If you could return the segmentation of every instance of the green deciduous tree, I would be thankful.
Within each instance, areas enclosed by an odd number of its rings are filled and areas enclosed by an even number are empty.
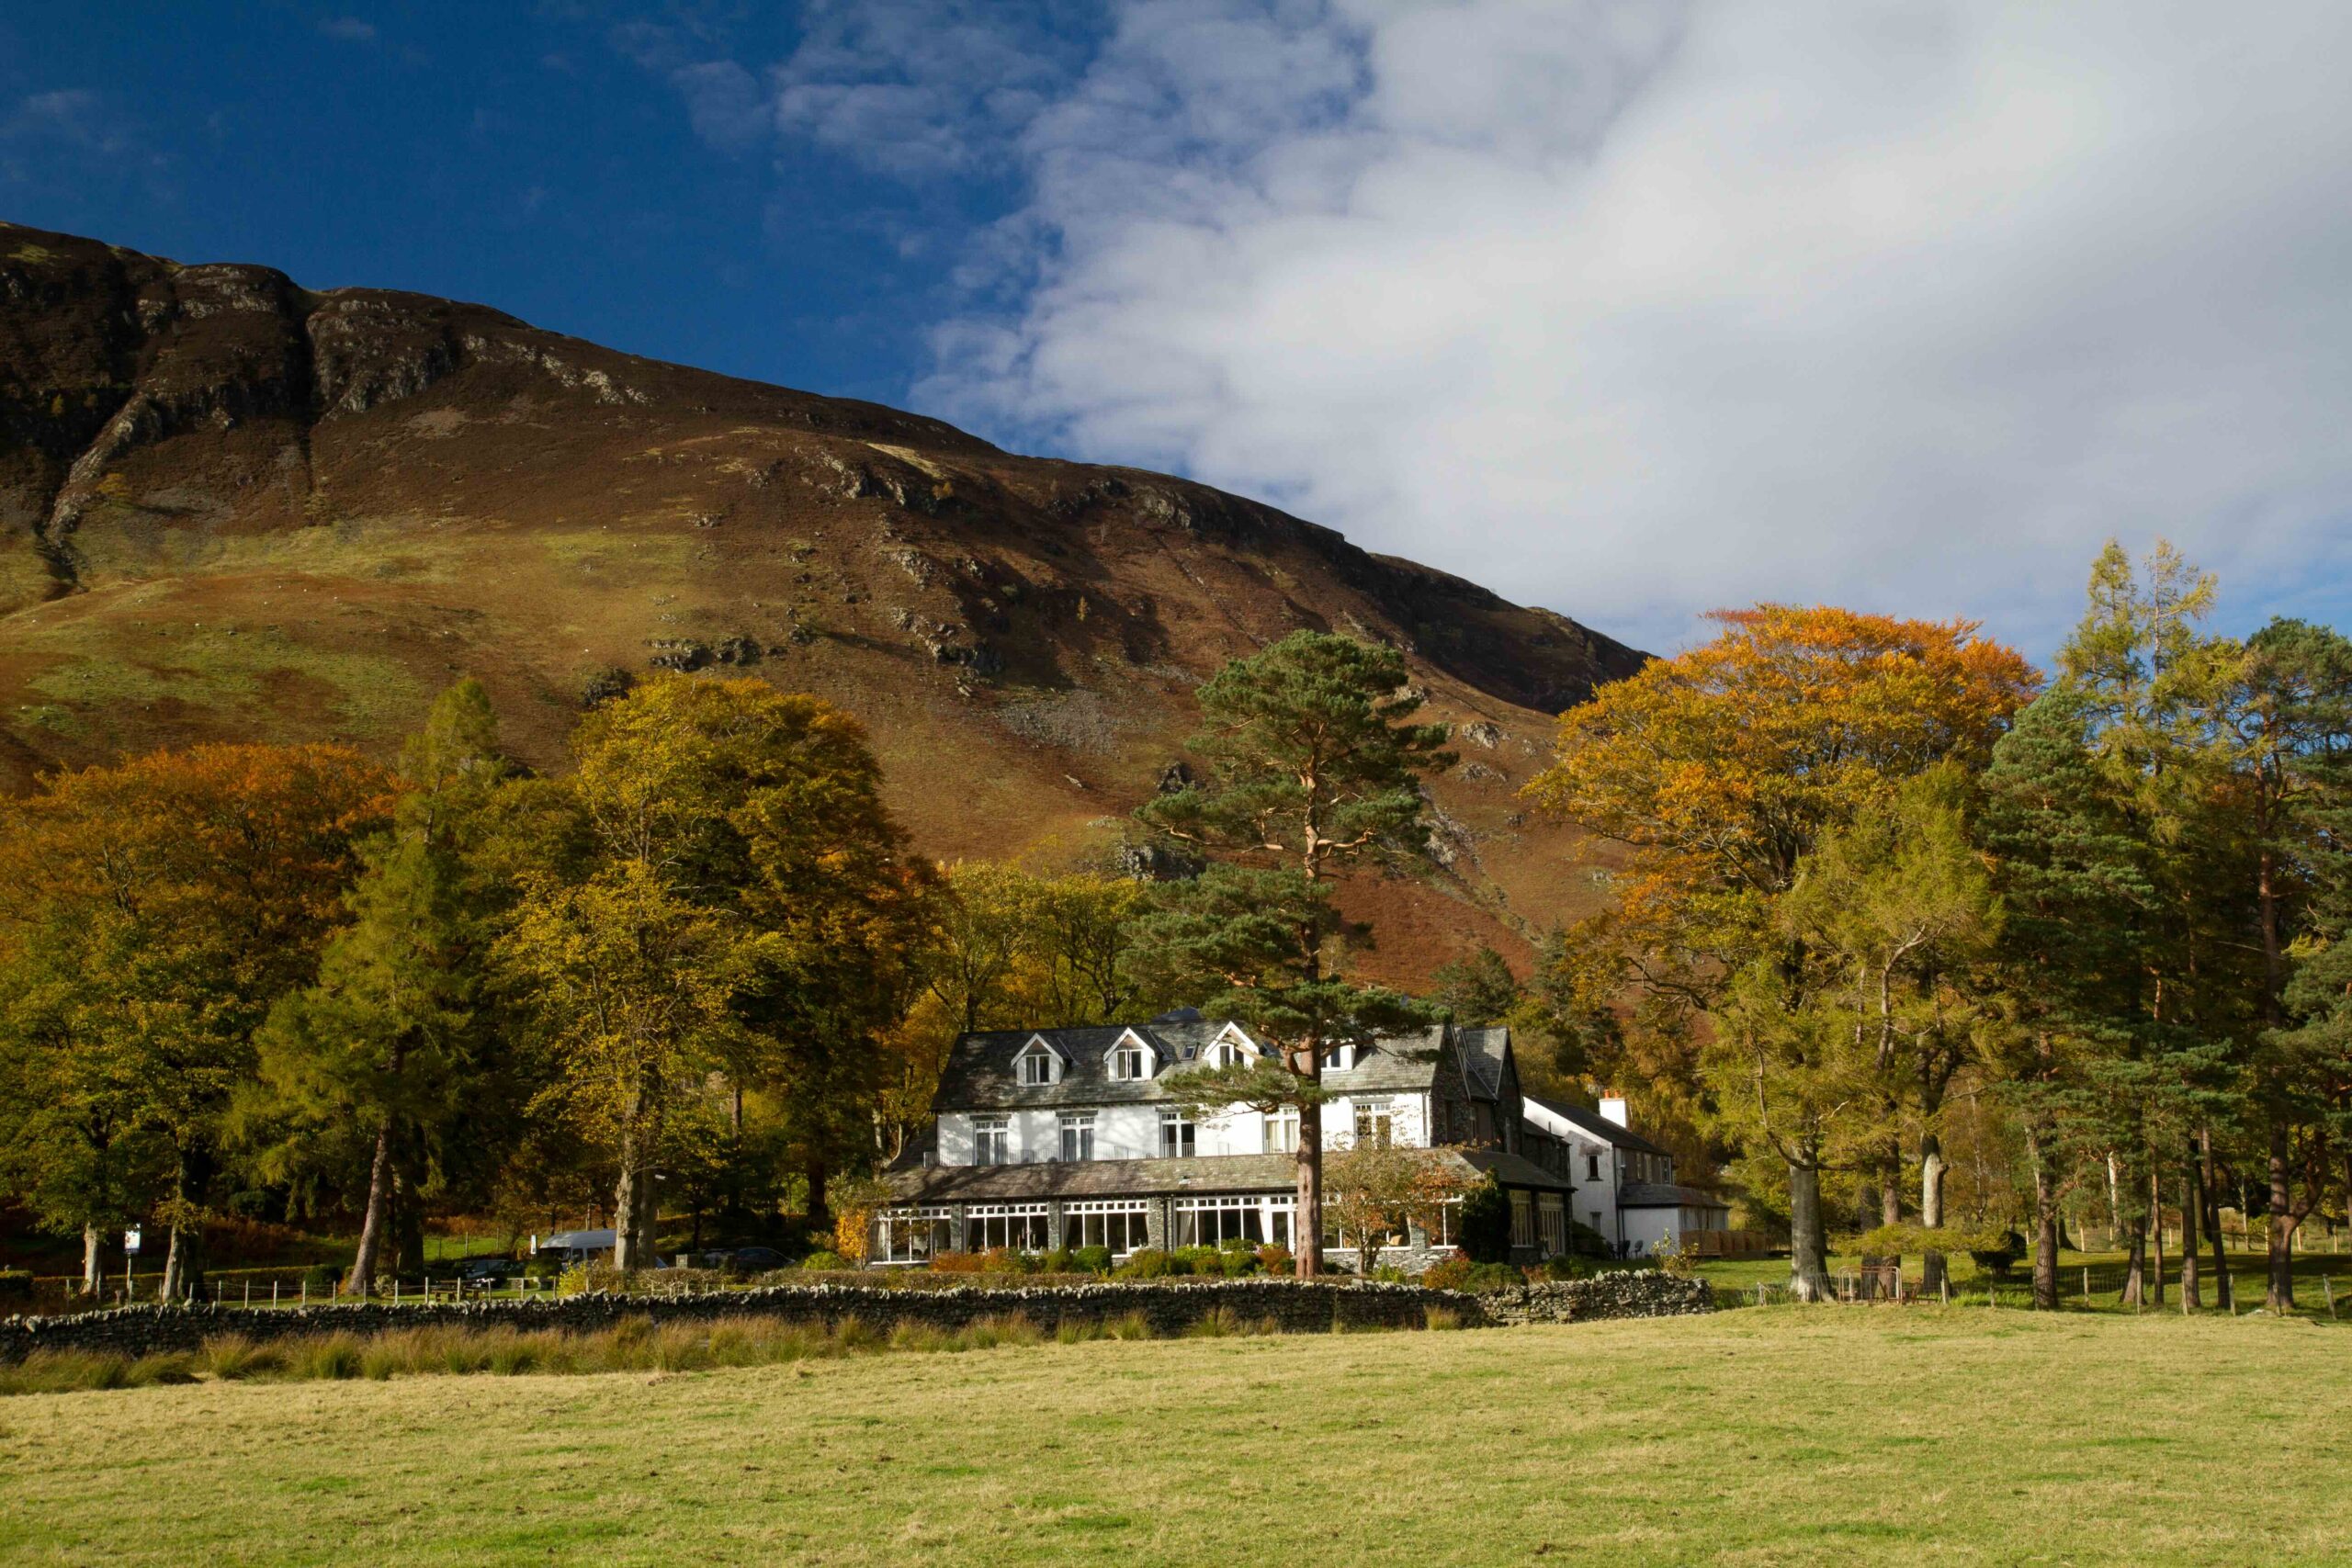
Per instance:
[[[1785,1168],[1790,1190],[1792,1292],[1801,1299],[1818,1299],[1828,1288],[1820,1182],[1823,1170],[1874,1161],[1883,1150],[1889,1108],[1916,1078],[1922,1056],[1950,1055],[1973,1032],[1978,1004],[1958,978],[1983,962],[2002,919],[1988,877],[1968,838],[1962,773],[1947,767],[1909,782],[1888,802],[1864,806],[1850,825],[1824,831],[1773,909],[1773,945],[1736,976],[1702,1062],[1718,1125],[1751,1154],[1766,1154]]]
[[[775,1090],[809,1177],[812,1218],[821,1213],[826,1170],[854,1135],[866,1135],[877,1087],[876,1036],[908,993],[903,973],[930,922],[931,874],[906,855],[903,836],[880,801],[878,771],[855,720],[815,698],[780,694],[759,682],[672,679],[651,682],[591,713],[575,736],[576,773],[537,792],[542,807],[521,814],[530,848],[517,856],[522,897],[500,951],[519,983],[536,998],[543,1029],[566,1067],[554,1096],[613,1146],[618,1160],[616,1264],[629,1269],[650,1261],[657,1213],[654,1184],[674,1130],[669,1113],[680,1086],[712,1075]]]

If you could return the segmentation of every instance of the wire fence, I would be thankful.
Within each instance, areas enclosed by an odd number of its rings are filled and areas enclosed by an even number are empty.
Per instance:
[[[2265,1309],[2269,1284],[2262,1260],[2232,1256],[2226,1271],[2217,1270],[2207,1258],[2198,1261],[2193,1296],[2184,1287],[2184,1263],[2178,1257],[2147,1260],[2136,1274],[2126,1261],[2072,1263],[2058,1267],[2053,1282],[2056,1305],[2061,1309],[2143,1314],[2158,1311],[2248,1312]],[[2030,1268],[1945,1278],[1930,1290],[1918,1269],[1905,1273],[1899,1260],[1863,1259],[1860,1265],[1830,1269],[1828,1301],[1844,1304],[1939,1304],[2031,1310],[2038,1303]],[[2292,1277],[2294,1311],[2335,1322],[2352,1318],[2352,1265],[2340,1270],[2312,1265],[2333,1262],[2333,1257],[2300,1258]],[[1798,1299],[1789,1281],[1773,1280],[1716,1287],[1719,1306],[1786,1304]]]

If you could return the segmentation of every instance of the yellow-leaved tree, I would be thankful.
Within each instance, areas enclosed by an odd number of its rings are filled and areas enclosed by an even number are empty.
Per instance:
[[[1587,1058],[1599,1075],[1625,1080],[1648,1097],[1652,1119],[1712,1128],[1740,1140],[1754,1124],[1724,1121],[1700,1056],[1722,1021],[1735,980],[1765,963],[1803,965],[1797,939],[1778,908],[1823,837],[1892,802],[1903,783],[1949,762],[1973,773],[2040,684],[2037,671],[2015,650],[1977,637],[1974,623],[1915,621],[1833,608],[1767,604],[1713,615],[1720,630],[1712,640],[1601,689],[1561,717],[1555,761],[1526,791],[1541,808],[1625,849],[1611,908],[1565,932],[1549,986],[1588,1025]]]
[[[767,1089],[784,1101],[809,1176],[811,1220],[821,1218],[826,1168],[870,1126],[879,1073],[876,1040],[906,994],[905,969],[920,953],[934,878],[906,852],[904,837],[880,799],[878,769],[854,718],[816,697],[779,693],[761,682],[673,677],[652,682],[592,713],[574,736],[575,774],[537,787],[531,807],[514,813],[530,847],[514,857],[523,894],[500,953],[531,998],[563,1071],[548,1096],[612,1148],[618,1165],[616,1264],[625,1271],[650,1262],[659,1212],[657,1182],[682,1131],[671,1112],[683,1091],[719,1079]]]

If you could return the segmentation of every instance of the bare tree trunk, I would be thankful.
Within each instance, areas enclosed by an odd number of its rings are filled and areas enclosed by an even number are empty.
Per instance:
[[[2058,1304],[2057,1257],[2058,1238],[2055,1190],[2044,1155],[2042,1131],[2030,1122],[2026,1133],[2028,1150],[2033,1169],[2035,1205],[2032,1269],[2032,1302],[2037,1310],[2054,1311]]]
[[[1882,1212],[1881,1220],[1883,1226],[1894,1227],[1902,1224],[1902,1204],[1901,1174],[1899,1164],[1890,1168],[1887,1179],[1881,1190]]]
[[[652,1266],[654,1198],[651,1162],[657,1143],[656,1131],[650,1115],[659,1093],[659,1085],[650,1068],[644,1068],[633,1087],[624,1118],[619,1175],[616,1186],[614,1216],[616,1269],[624,1274]]]
[[[2299,1217],[2293,1211],[2289,1168],[2290,1135],[2284,1112],[2274,1109],[2271,1118],[2267,1165],[2269,1180],[2267,1310],[2275,1314],[2286,1314],[2293,1311],[2292,1247]]]
[[[1944,1181],[1947,1168],[1938,1134],[1930,1130],[1921,1137],[1920,1188],[1920,1223],[1923,1229],[1933,1232],[1944,1227]],[[1937,1247],[1924,1248],[1922,1283],[1923,1296],[1940,1296],[1945,1285],[1947,1264],[1944,1252]]]
[[[2206,1231],[2213,1257],[2217,1304],[2223,1311],[2234,1311],[2234,1292],[2228,1264],[2221,1221],[2221,1193],[2210,1128],[2200,1128],[2198,1136],[2201,1168],[2201,1183],[2207,1206]]]
[[[201,1289],[204,1272],[200,1203],[209,1173],[209,1157],[203,1151],[190,1148],[181,1150],[175,1186],[175,1217],[171,1225],[165,1267],[159,1300],[172,1302],[192,1300]]]
[[[1295,1159],[1295,1180],[1294,1227],[1295,1270],[1299,1279],[1311,1279],[1322,1274],[1322,1123],[1320,1104],[1307,1103],[1299,1107],[1299,1135]]]
[[[2121,1171],[2121,1162],[2114,1155],[2114,1149],[2108,1149],[2108,1246],[2114,1246],[2114,1239],[2124,1235],[2124,1175]]]
[[[808,1224],[812,1232],[822,1235],[831,1233],[833,1220],[828,1199],[830,1170],[828,1163],[822,1157],[810,1157],[803,1168],[808,1192],[807,1207]]]
[[[2193,1140],[2189,1146],[2188,1163],[2182,1189],[2183,1237],[2182,1242],[2182,1302],[2184,1313],[2202,1310],[2203,1303],[2199,1250],[2199,1234],[2203,1210],[2202,1182]]]
[[[2130,1223],[2128,1246],[2127,1274],[2122,1297],[2123,1303],[2138,1306],[2144,1303],[2146,1285],[2145,1279],[2148,1231],[2147,1217],[2143,1214],[2134,1216]]]
[[[392,1119],[388,1113],[380,1122],[371,1163],[368,1190],[359,1238],[344,1286],[345,1293],[364,1295],[372,1290],[379,1251],[388,1228],[391,1175]]]
[[[1797,1301],[1811,1302],[1828,1300],[1832,1289],[1826,1269],[1826,1230],[1822,1210],[1818,1167],[1792,1164],[1789,1166],[1792,1258],[1791,1290]]]
[[[2150,1221],[2153,1228],[2152,1246],[2153,1276],[2147,1296],[2148,1304],[2162,1306],[2165,1299],[2165,1262],[2161,1179],[2157,1162],[2152,1158],[2148,1184]]]
[[[614,1264],[616,1270],[625,1273],[653,1267],[650,1212],[653,1206],[651,1172],[630,1157],[624,1160],[616,1192],[614,1219],[616,1238]]]
[[[83,1226],[84,1255],[81,1289],[84,1295],[96,1295],[103,1287],[103,1231],[96,1224],[86,1224]]]
[[[394,1162],[390,1224],[392,1273],[402,1278],[419,1278],[426,1272],[423,1202],[413,1175],[402,1169],[397,1157]]]

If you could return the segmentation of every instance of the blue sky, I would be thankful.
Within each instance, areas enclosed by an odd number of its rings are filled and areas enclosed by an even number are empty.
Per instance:
[[[701,135],[673,72],[728,50],[755,60],[786,57],[802,39],[799,18],[786,10],[713,22],[604,7],[476,5],[348,10],[276,5],[142,4],[11,7],[0,23],[0,94],[17,107],[0,162],[0,211],[15,220],[77,231],[186,260],[265,261],[312,286],[379,285],[490,302],[539,324],[645,354],[833,393],[901,401],[929,362],[926,332],[958,302],[948,283],[959,235],[1008,211],[1018,194],[1009,165],[953,182],[878,180],[854,159],[816,144],[786,148]]]
[[[1657,649],[1688,641],[1707,606],[1771,597],[1977,619],[2043,658],[2075,615],[2087,558],[2109,533],[2140,548],[2163,534],[2222,573],[2231,628],[2278,611],[2352,620],[2352,6],[2282,0],[2254,16],[2183,0],[1904,0],[1762,7],[1709,0],[813,0],[791,6],[185,4],[16,6],[0,15],[0,215],[187,259],[266,261],[314,287],[370,283],[471,299],[630,351],[934,412],[1016,448],[1175,469],[1251,494]]]

